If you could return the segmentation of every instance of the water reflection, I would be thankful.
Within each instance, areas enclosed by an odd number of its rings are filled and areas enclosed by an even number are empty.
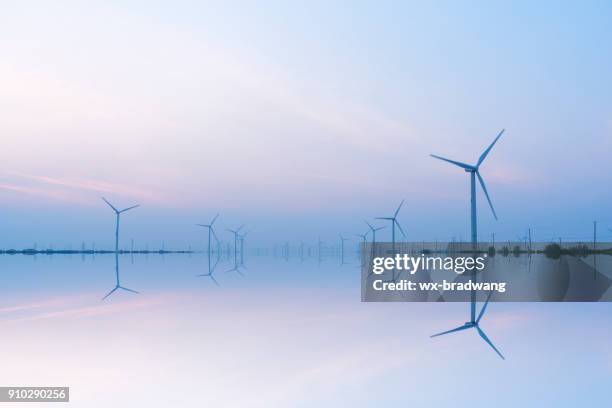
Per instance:
[[[115,287],[102,298],[102,301],[106,299],[119,289],[125,290],[125,291],[137,294],[141,293],[137,291],[123,286],[121,286],[120,279],[119,257],[119,253],[117,252],[113,255],[115,255],[115,271],[116,283]]]
[[[219,263],[220,259],[220,253],[216,258],[216,260],[213,266],[211,266],[211,255],[212,254],[208,253],[208,272],[204,274],[200,274],[196,276],[201,277],[210,277],[210,278],[217,286],[221,286],[220,285],[214,276],[214,273]]]

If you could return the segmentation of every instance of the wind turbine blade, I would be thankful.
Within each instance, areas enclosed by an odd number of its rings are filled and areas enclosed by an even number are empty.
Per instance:
[[[468,170],[473,170],[476,168],[475,167],[464,163],[452,160],[439,156],[431,154],[430,155],[430,156],[438,159],[455,165]]]
[[[210,277],[213,282],[219,287],[220,287],[219,283],[217,281],[211,273]]]
[[[488,304],[493,292],[491,291],[488,296],[478,316],[476,320],[476,323],[479,323],[484,314]]]
[[[498,219],[495,211],[487,191],[484,181],[482,177],[478,171],[476,171],[476,174],[487,199],[495,219],[497,220]]]
[[[402,200],[400,204],[394,214],[394,218],[397,217],[398,214],[401,208],[404,203],[405,200]]]
[[[215,232],[214,233],[214,229],[211,228],[211,230],[212,234],[216,241],[216,242],[220,242]]]
[[[456,328],[450,330],[435,334],[429,337],[431,338],[444,335],[451,333],[468,329],[474,327],[473,325],[463,325]]]
[[[105,296],[101,299],[103,301],[107,298],[119,288],[117,287],[114,288]]]
[[[203,224],[196,224],[196,226],[207,227],[209,227],[209,225]]]
[[[502,135],[504,133],[505,129],[502,129],[501,131],[494,140],[488,148],[483,152],[478,161],[476,165],[477,169],[487,156],[490,151],[495,144]]]
[[[392,220],[395,218],[389,217],[378,217],[374,219],[388,220]]]
[[[501,353],[494,345],[486,335],[480,328],[479,326],[476,326],[476,328],[479,334],[490,346],[504,361],[505,359],[505,358]]]
[[[140,294],[140,292],[130,289],[125,287],[119,286],[119,288],[123,289],[123,290],[137,294]]]
[[[371,224],[367,221],[364,220],[364,221],[368,226],[371,230],[375,230],[374,229]]]
[[[381,227],[379,227],[374,230],[375,231],[381,230],[387,228],[383,226]]]
[[[219,216],[219,213],[217,213],[217,214],[212,220],[209,225],[212,227],[214,223]]]
[[[393,221],[394,221],[397,227],[398,227],[404,238],[406,238],[406,236],[398,221],[394,219]]]
[[[244,224],[243,224],[235,231],[238,232],[244,227]]]
[[[113,212],[114,210],[117,214],[119,212],[110,202],[103,197],[101,197],[104,202],[107,202],[105,203],[113,209]]]
[[[129,207],[120,211],[120,213],[122,213],[138,207],[141,205],[135,205],[130,207]]]

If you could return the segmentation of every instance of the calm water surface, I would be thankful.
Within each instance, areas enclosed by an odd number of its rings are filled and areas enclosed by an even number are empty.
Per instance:
[[[141,293],[137,294],[119,289],[102,302],[102,298],[116,286],[115,255],[85,256],[1,256],[0,319],[3,336],[1,385],[70,385],[72,407],[136,406],[294,407],[383,406],[398,404],[487,407],[494,401],[496,406],[574,406],[586,403],[607,403],[612,373],[612,304],[562,304],[492,303],[481,324],[508,360],[501,361],[474,332],[464,332],[430,340],[429,335],[461,324],[468,319],[468,304],[360,303],[359,261],[340,266],[336,259],[304,260],[249,256],[237,273],[232,257],[219,261],[212,278],[208,274],[208,260],[204,254],[119,256],[120,285]]]

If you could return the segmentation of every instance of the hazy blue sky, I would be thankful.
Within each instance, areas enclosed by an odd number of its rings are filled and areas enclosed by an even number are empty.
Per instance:
[[[502,127],[508,130],[481,169],[500,218],[496,224],[479,196],[480,233],[515,239],[532,225],[536,239],[590,237],[593,218],[602,221],[601,238],[611,238],[612,216],[608,215],[611,200],[612,102],[611,5],[607,2],[514,2],[510,4],[483,2],[292,2],[5,2],[0,13],[0,231],[0,246],[40,245],[112,241],[112,215],[99,199],[103,193],[120,206],[142,203],[124,223],[126,236],[144,242],[192,243],[200,232],[192,226],[221,211],[223,227],[247,223],[261,239],[311,239],[363,232],[362,218],[389,215],[402,198],[407,200],[401,221],[411,240],[468,236],[468,175],[427,156],[435,153],[473,162]]]

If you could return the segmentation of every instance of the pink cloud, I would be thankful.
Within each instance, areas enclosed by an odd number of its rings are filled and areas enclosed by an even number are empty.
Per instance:
[[[42,197],[55,200],[74,203],[85,204],[90,201],[76,194],[65,191],[53,190],[54,189],[32,187],[20,186],[9,184],[0,184],[0,190],[2,190],[38,197]]]
[[[13,184],[0,184],[0,189],[8,190],[19,193],[44,197],[57,200],[72,202],[83,204],[92,202],[91,197],[89,193],[96,193],[99,195],[123,196],[149,203],[169,203],[171,200],[162,192],[125,184],[108,182],[94,179],[53,177],[11,172],[7,174],[39,183],[37,186],[25,186]]]

